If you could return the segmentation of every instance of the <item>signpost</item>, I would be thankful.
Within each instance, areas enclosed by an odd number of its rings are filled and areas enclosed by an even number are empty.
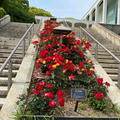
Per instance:
[[[74,111],[76,112],[78,107],[78,102],[81,100],[86,100],[87,98],[87,90],[83,89],[71,88],[71,98],[77,101],[76,102],[76,103]]]

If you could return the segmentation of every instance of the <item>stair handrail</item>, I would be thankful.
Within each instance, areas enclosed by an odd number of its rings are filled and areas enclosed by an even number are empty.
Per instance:
[[[8,57],[2,65],[0,69],[0,74],[6,66],[8,64],[9,64],[8,73],[8,91],[10,89],[12,82],[12,63],[11,59],[14,54],[19,46],[20,46],[20,45],[23,41],[23,47],[22,45],[23,49],[23,58],[25,55],[25,39],[28,34],[29,33],[30,33],[30,37],[33,35],[34,31],[34,24],[33,22],[27,30],[19,41],[16,46],[12,51]],[[31,32],[32,30],[32,34]],[[30,42],[29,43],[30,45]]]
[[[95,57],[97,60],[98,54],[98,44],[100,46],[106,51],[115,59],[116,59],[119,64],[118,69],[118,85],[120,88],[120,59],[109,50],[96,39],[89,33],[83,28],[80,26],[80,36],[83,30],[88,36],[92,38],[92,40],[96,42],[95,53]]]
[[[96,39],[89,33],[83,28],[80,26],[81,31],[82,30],[88,35],[99,45],[106,51],[114,58],[120,63],[120,59],[109,50]]]

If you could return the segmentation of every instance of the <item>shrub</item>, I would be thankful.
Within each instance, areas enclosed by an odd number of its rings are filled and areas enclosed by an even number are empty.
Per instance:
[[[4,9],[2,8],[0,8],[0,18],[2,18],[6,13]]]

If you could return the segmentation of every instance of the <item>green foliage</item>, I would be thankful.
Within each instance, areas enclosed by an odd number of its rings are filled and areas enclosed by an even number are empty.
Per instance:
[[[119,110],[116,103],[114,106],[113,104],[113,108],[112,108],[114,112],[120,114],[120,108]]]
[[[75,18],[71,17],[67,17],[64,19],[70,19],[75,20]]]
[[[29,12],[35,15],[44,16],[52,17],[51,13],[49,13],[49,12],[39,8],[33,7],[29,7]]]
[[[0,18],[2,18],[6,13],[4,9],[2,8],[0,8]]]
[[[0,8],[0,18],[2,18],[6,13],[4,9],[2,8]]]

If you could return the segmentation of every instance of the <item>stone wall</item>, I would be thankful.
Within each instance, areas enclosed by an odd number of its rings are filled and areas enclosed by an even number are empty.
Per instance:
[[[119,35],[120,35],[120,25],[107,24],[99,24],[101,25],[115,33]]]
[[[5,15],[4,17],[0,19],[0,27],[4,26],[5,25],[10,22],[10,16],[9,15]]]
[[[120,45],[120,36],[110,30],[105,27],[102,26],[102,25],[95,23],[92,25],[92,29],[96,30],[96,32],[103,36],[104,39],[106,39],[106,38],[112,42],[113,46],[118,47],[119,49]]]

